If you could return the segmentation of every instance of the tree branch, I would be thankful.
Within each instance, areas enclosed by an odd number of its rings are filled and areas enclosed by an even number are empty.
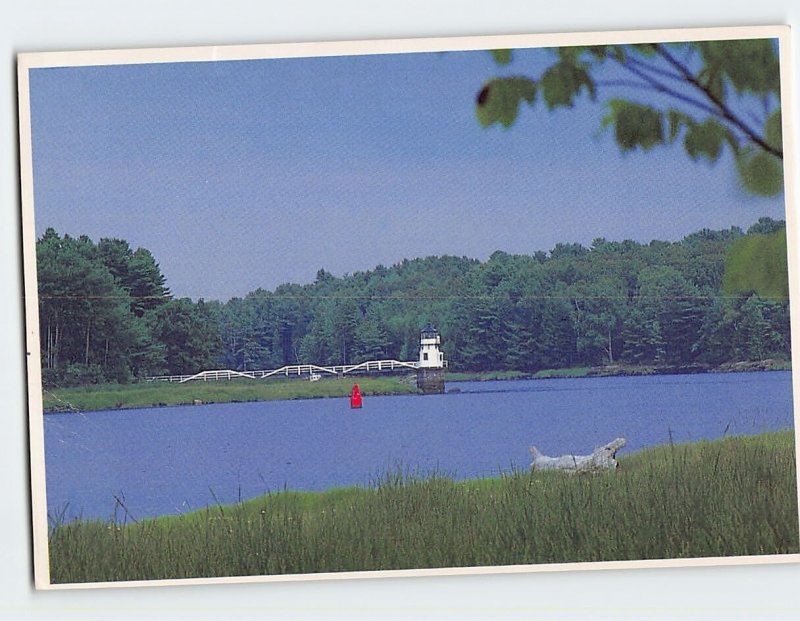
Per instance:
[[[682,83],[685,79],[679,74],[649,64],[639,59],[632,56],[626,56],[625,61],[639,68],[644,71],[649,71],[657,75],[671,79]]]
[[[662,44],[652,44],[658,54],[679,71],[684,78],[697,89],[702,92],[707,99],[711,101],[721,116],[744,133],[749,139],[767,152],[782,160],[783,156],[782,150],[777,149],[770,145],[741,119],[734,114],[707,86],[703,85],[695,75],[684,65],[670,54]]]
[[[631,80],[619,79],[617,80],[598,80],[593,83],[597,86],[610,87],[620,87],[633,88],[645,90],[652,90],[652,85],[640,82],[638,82]]]
[[[601,86],[637,88],[647,90],[653,90],[697,108],[704,112],[724,121],[728,120],[718,109],[704,102],[692,98],[677,91],[646,73],[644,69],[648,69],[660,75],[685,82],[685,78],[669,72],[655,68],[639,61],[633,62],[629,56],[621,60],[614,59],[618,65],[642,80],[644,83],[621,79],[619,80],[596,81],[595,84]]]
[[[678,92],[648,75],[638,68],[631,65],[624,61],[616,61],[624,68],[643,80],[658,92],[662,93],[696,107],[708,113],[721,118],[726,118],[719,110],[704,102],[696,100],[688,96]]]

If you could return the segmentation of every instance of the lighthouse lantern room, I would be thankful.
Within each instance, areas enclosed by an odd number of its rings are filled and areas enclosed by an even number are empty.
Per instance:
[[[440,349],[441,340],[438,331],[429,323],[421,333],[419,356],[419,368],[442,368],[445,366],[443,353]]]

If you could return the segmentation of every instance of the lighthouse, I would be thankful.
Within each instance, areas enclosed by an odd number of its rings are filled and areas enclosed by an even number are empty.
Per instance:
[[[417,387],[426,394],[433,394],[444,393],[445,375],[444,368],[446,364],[443,353],[440,349],[441,339],[438,331],[430,323],[421,331],[417,376]]]

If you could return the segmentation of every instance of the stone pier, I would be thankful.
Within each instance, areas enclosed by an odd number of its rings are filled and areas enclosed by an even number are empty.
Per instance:
[[[417,387],[425,394],[443,394],[445,391],[445,368],[419,368],[417,371]]]

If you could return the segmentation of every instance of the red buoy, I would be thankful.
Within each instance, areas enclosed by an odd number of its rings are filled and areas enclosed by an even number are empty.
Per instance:
[[[358,385],[354,384],[352,388],[350,399],[350,404],[351,408],[362,408],[362,396]]]

